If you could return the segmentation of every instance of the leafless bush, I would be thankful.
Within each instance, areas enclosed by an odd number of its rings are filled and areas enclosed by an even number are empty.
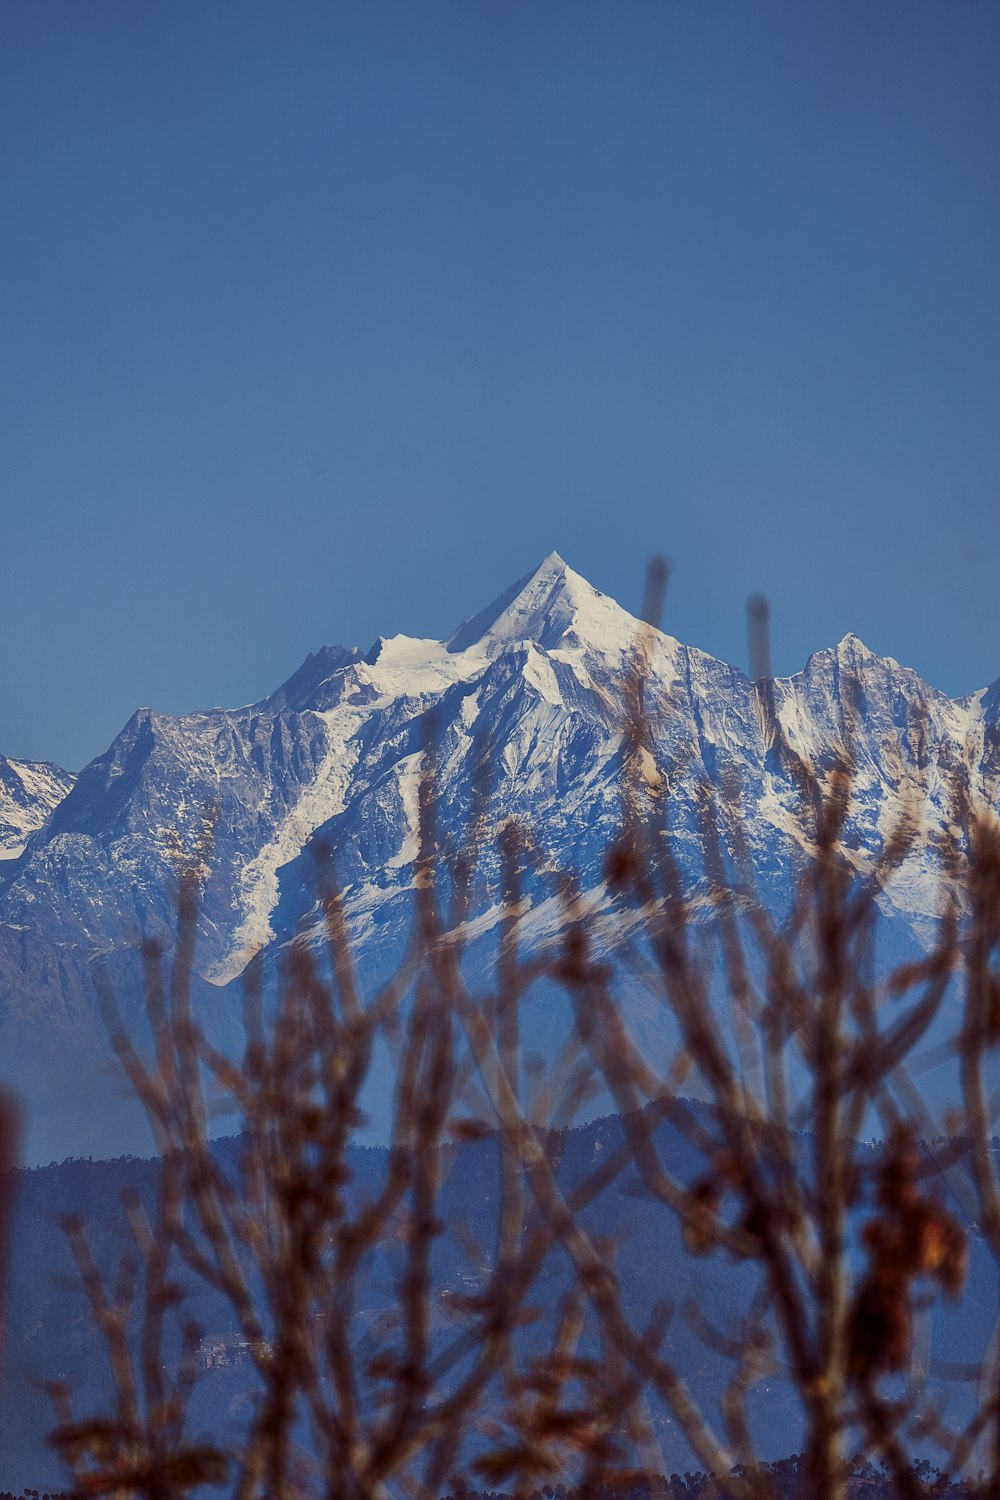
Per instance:
[[[827,1498],[843,1493],[848,1442],[887,1458],[901,1493],[918,1493],[902,1432],[923,1414],[914,1390],[889,1400],[883,1377],[912,1369],[915,1296],[929,1282],[955,1297],[965,1277],[966,1231],[947,1203],[942,1177],[928,1188],[927,1173],[944,1169],[916,1148],[928,1119],[906,1066],[937,1016],[960,959],[960,909],[965,888],[956,848],[943,863],[938,937],[925,959],[878,977],[872,959],[880,895],[918,837],[921,810],[916,789],[903,788],[901,816],[870,870],[860,878],[841,843],[856,777],[850,749],[860,685],[844,684],[847,750],[821,767],[804,763],[785,738],[768,676],[757,677],[754,690],[766,742],[799,794],[799,831],[806,854],[785,915],[777,919],[761,900],[745,838],[739,785],[695,788],[711,918],[695,911],[672,849],[669,786],[677,768],[659,764],[659,736],[645,707],[646,640],[637,644],[629,711],[622,836],[608,854],[607,876],[626,916],[642,911],[641,937],[622,940],[682,1037],[680,1047],[657,1069],[627,1033],[603,953],[590,958],[586,923],[570,901],[562,978],[574,1000],[578,1028],[626,1123],[630,1148],[648,1193],[679,1219],[691,1254],[723,1253],[761,1267],[763,1295],[735,1335],[705,1328],[705,1338],[734,1361],[720,1427],[713,1427],[691,1398],[682,1373],[661,1357],[646,1363],[648,1382],[672,1408],[703,1463],[723,1475],[739,1460],[744,1479],[730,1479],[734,1494],[760,1486],[746,1396],[765,1374],[786,1379],[799,1395],[805,1421],[810,1494]],[[657,1145],[656,1121],[665,1116],[686,1133],[701,1155],[703,1171],[691,1182],[675,1178]],[[983,1191],[995,1194],[981,1111],[974,1130]],[[764,607],[756,600],[751,609],[751,652],[767,664]],[[973,953],[982,945],[997,892],[992,891],[971,921]],[[604,1312],[610,1337],[634,1359],[617,1303]],[[986,877],[987,862],[980,842],[967,867],[973,888]],[[875,1117],[888,1139],[880,1153],[859,1142]],[[692,1112],[681,1096],[684,1088],[712,1101],[710,1114]],[[852,1239],[866,1251],[864,1271],[851,1271]],[[964,1054],[981,1064],[984,1034],[976,1034]],[[866,1202],[871,1214],[858,1237],[858,1212]]]
[[[881,895],[920,835],[921,787],[903,781],[898,822],[862,875],[843,842],[854,791],[858,684],[845,684],[845,750],[810,766],[785,739],[768,674],[765,609],[751,612],[756,705],[766,744],[797,791],[801,868],[786,912],[776,915],[759,896],[737,783],[694,785],[708,895],[693,904],[673,848],[670,786],[691,768],[661,764],[662,735],[648,702],[648,659],[666,576],[651,571],[646,618],[623,689],[622,831],[606,855],[606,890],[623,919],[618,940],[598,947],[571,871],[564,872],[564,931],[555,951],[524,950],[520,855],[526,832],[509,823],[498,831],[503,883],[497,968],[486,993],[472,993],[462,965],[478,860],[488,833],[481,785],[464,852],[442,872],[434,852],[432,767],[424,772],[411,945],[395,977],[371,998],[359,993],[344,906],[329,853],[318,862],[326,960],[307,931],[287,951],[273,1006],[259,968],[247,972],[246,1053],[238,1065],[209,1045],[190,1006],[199,881],[193,872],[181,884],[177,948],[168,981],[159,950],[146,949],[147,1004],[155,1042],[151,1063],[134,1049],[105,994],[116,1049],[150,1118],[164,1162],[156,1228],[133,1212],[141,1277],[109,1297],[77,1225],[70,1228],[83,1278],[112,1357],[119,1406],[105,1427],[74,1423],[65,1391],[57,1443],[89,1490],[177,1495],[205,1480],[221,1456],[184,1438],[187,1365],[167,1390],[157,1367],[173,1258],[222,1295],[251,1351],[262,1393],[234,1462],[237,1497],[436,1495],[475,1483],[527,1490],[547,1479],[596,1487],[662,1468],[649,1423],[649,1402],[666,1403],[698,1457],[734,1497],[772,1493],[755,1451],[749,1396],[765,1375],[788,1381],[802,1406],[809,1494],[829,1500],[845,1493],[848,1453],[861,1451],[886,1463],[901,1495],[922,1493],[910,1460],[914,1433],[933,1433],[963,1463],[989,1427],[1000,1469],[1000,1360],[994,1359],[976,1425],[956,1435],[935,1424],[915,1366],[916,1305],[929,1288],[956,1297],[965,1277],[967,1229],[950,1203],[947,1170],[966,1152],[989,1244],[1000,1261],[1000,1188],[987,1136],[997,1109],[984,1084],[983,1061],[1000,1042],[1000,986],[993,968],[1000,934],[1000,841],[994,820],[965,811],[952,847],[942,850],[938,933],[924,958],[880,976],[872,958]],[[628,1317],[611,1246],[588,1230],[586,1209],[627,1167],[682,1229],[689,1254],[725,1256],[760,1267],[761,1287],[738,1329],[700,1331],[733,1365],[719,1417],[701,1408],[664,1346],[668,1306],[639,1328]],[[441,1198],[456,1140],[486,1132],[496,1141],[497,1235],[482,1282],[470,1296],[439,1283],[433,1249],[443,1230]],[[924,1142],[936,1133],[909,1070],[960,970],[968,998],[959,1049],[965,1098],[963,1141],[932,1153]],[[624,1146],[581,1181],[565,1181],[550,1150],[552,1122],[568,1120],[597,1078],[623,1118]],[[380,1189],[366,1198],[352,1190],[349,1152],[376,1048],[389,1048],[397,1080],[390,1148]],[[565,987],[576,1027],[557,1058],[526,1078],[518,1015],[525,991],[541,975]],[[623,968],[646,982],[679,1041],[654,1061],[631,1035],[615,988]],[[362,1287],[392,1247],[399,1309],[372,1335],[357,1319]],[[554,1259],[569,1269],[568,1282],[530,1358],[520,1329],[535,1316],[540,1273]],[[662,1121],[684,1135],[702,1162],[695,1176],[678,1176],[663,1144]],[[212,1146],[213,1119],[226,1106],[243,1129],[236,1163]],[[135,1375],[128,1320],[141,1301],[142,1382]],[[444,1337],[437,1318],[444,1309],[464,1322]],[[98,1462],[85,1445],[88,1429],[105,1443]],[[884,1146],[864,1144],[877,1126]]]
[[[530,1299],[541,1270],[568,1230],[533,1204],[524,1163],[542,1160],[553,1115],[567,1121],[582,1090],[577,1044],[571,1042],[526,1113],[517,1008],[530,971],[518,955],[517,836],[511,828],[500,834],[507,891],[494,990],[486,996],[471,996],[461,975],[462,939],[474,871],[474,849],[450,871],[448,914],[432,848],[430,777],[423,777],[422,828],[411,945],[395,977],[366,1005],[358,991],[332,857],[321,851],[318,865],[328,978],[309,933],[289,946],[272,1006],[258,967],[247,973],[244,1059],[236,1064],[211,1047],[192,1012],[191,987],[200,876],[208,851],[199,851],[181,885],[176,951],[168,980],[159,948],[145,948],[147,1006],[154,1040],[151,1062],[142,1058],[119,1021],[111,990],[102,992],[115,1048],[152,1124],[163,1162],[158,1220],[153,1229],[130,1204],[145,1291],[140,1299],[135,1269],[127,1266],[115,1296],[108,1294],[79,1223],[67,1227],[86,1291],[109,1352],[116,1394],[115,1415],[75,1420],[68,1390],[54,1389],[60,1420],[51,1440],[71,1465],[81,1490],[175,1495],[220,1476],[224,1454],[183,1436],[191,1363],[166,1391],[161,1373],[164,1311],[179,1298],[167,1268],[174,1258],[225,1299],[256,1367],[261,1395],[235,1459],[235,1495],[369,1497],[397,1490],[430,1496],[467,1481],[461,1465],[470,1462],[483,1482],[608,1473],[619,1450],[613,1436],[640,1401],[641,1383],[612,1346],[598,1363],[578,1350],[587,1303],[579,1287],[553,1310],[551,1349],[521,1358],[515,1331],[544,1314]],[[496,1243],[479,1258],[479,1283],[470,1294],[440,1283],[433,1247],[444,1230],[440,1198],[456,1142],[485,1135],[493,1142],[497,1204]],[[352,1190],[351,1146],[362,1118],[361,1097],[379,1044],[392,1053],[396,1079],[391,1141],[382,1185],[368,1198]],[[359,1299],[371,1278],[392,1274],[399,1305],[372,1324],[359,1318]],[[234,1114],[242,1132],[235,1158],[212,1143],[213,1121],[220,1112]],[[571,1211],[579,1210],[604,1179],[575,1184]],[[137,1376],[129,1329],[142,1345],[142,1380]],[[200,1331],[189,1325],[186,1348],[195,1351]]]

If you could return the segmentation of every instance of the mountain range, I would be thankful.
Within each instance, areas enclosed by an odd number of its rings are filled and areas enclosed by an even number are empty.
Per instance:
[[[843,846],[860,874],[870,869],[902,806],[919,799],[922,833],[882,898],[885,917],[901,943],[919,943],[938,910],[937,846],[950,824],[949,787],[956,775],[996,807],[1000,780],[1000,683],[953,701],[896,661],[873,654],[853,635],[811,657],[802,672],[770,683],[772,715],[762,712],[762,692],[742,672],[641,623],[553,554],[444,641],[381,636],[367,652],[333,645],[310,655],[282,686],[256,704],[171,716],[139,708],[107,749],[75,776],[47,764],[0,759],[0,1071],[26,1101],[28,1159],[139,1149],[143,1130],[113,1070],[91,975],[95,960],[107,967],[128,1017],[142,1012],[136,938],[172,932],[178,876],[199,840],[207,806],[216,810],[198,931],[196,1004],[225,1046],[237,1044],[242,974],[252,955],[277,951],[316,917],[315,848],[333,851],[363,976],[373,980],[400,954],[409,923],[418,844],[421,765],[432,763],[436,838],[445,857],[462,845],[478,785],[489,784],[492,829],[513,816],[531,831],[525,885],[533,937],[544,942],[559,925],[558,876],[571,871],[598,918],[607,905],[603,860],[621,820],[621,775],[628,686],[640,645],[647,662],[644,702],[652,739],[653,775],[669,784],[673,848],[693,892],[705,876],[697,807],[698,786],[741,787],[740,823],[763,893],[780,904],[807,850],[795,760],[821,767],[848,753],[856,773]],[[486,937],[497,921],[498,860],[490,833],[485,839],[479,933]]]

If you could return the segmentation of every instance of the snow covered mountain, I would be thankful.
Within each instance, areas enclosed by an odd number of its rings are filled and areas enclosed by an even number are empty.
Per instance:
[[[68,793],[75,779],[73,775],[50,763],[7,759],[0,755],[0,860],[15,860],[22,852],[29,835],[41,827],[54,809]]]
[[[487,776],[492,826],[513,815],[532,830],[527,889],[539,938],[560,920],[555,876],[570,870],[601,907],[603,857],[620,819],[623,706],[640,627],[635,619],[553,555],[445,641],[380,637],[367,653],[330,646],[311,656],[281,688],[256,704],[171,717],[144,708],[75,780],[51,768],[30,767],[36,789],[31,818],[4,792],[6,768],[24,786],[23,767],[0,760],[0,826],[26,845],[20,858],[0,864],[0,1043],[7,1073],[33,1101],[34,1155],[131,1149],[116,1094],[101,1069],[107,1051],[88,966],[98,954],[111,964],[128,1010],[140,1008],[133,943],[138,932],[170,933],[178,868],[194,844],[208,803],[219,813],[207,874],[199,944],[199,1004],[224,1036],[238,1014],[238,980],[251,954],[288,940],[315,907],[315,840],[333,849],[365,968],[375,973],[399,950],[409,921],[422,754],[433,755],[437,838],[445,853],[459,847],[476,786]],[[803,671],[771,688],[786,745],[774,744],[759,693],[741,672],[658,632],[651,636],[646,701],[658,770],[670,783],[675,846],[692,886],[704,872],[695,796],[697,784],[740,782],[745,833],[763,885],[779,899],[804,843],[795,780],[795,754],[821,765],[849,744],[859,771],[846,843],[861,870],[868,866],[908,792],[924,807],[927,829],[888,895],[901,923],[917,929],[935,910],[934,830],[947,818],[947,777],[959,774],[996,805],[1000,765],[1000,683],[956,703],[852,636],[811,658]]]

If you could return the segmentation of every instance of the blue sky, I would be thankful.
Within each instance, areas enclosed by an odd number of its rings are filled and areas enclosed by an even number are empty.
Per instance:
[[[369,643],[378,633],[444,634],[555,547],[604,591],[637,606],[647,555],[664,550],[674,561],[667,626],[684,640],[743,664],[746,596],[761,590],[772,599],[775,670],[790,671],[850,629],[957,695],[1000,675],[1000,6],[952,0],[303,0],[149,0],[6,0],[0,12],[0,752],[81,764],[102,749],[139,703],[174,712],[262,696],[323,642]]]

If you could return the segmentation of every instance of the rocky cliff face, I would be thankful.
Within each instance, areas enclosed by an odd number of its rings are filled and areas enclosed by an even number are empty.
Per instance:
[[[140,1003],[131,955],[138,932],[170,933],[178,870],[197,845],[207,807],[215,808],[216,832],[208,852],[198,955],[200,1003],[224,1031],[237,1012],[236,983],[251,955],[284,942],[315,916],[315,846],[331,848],[348,902],[362,966],[375,973],[400,949],[408,925],[418,839],[421,758],[433,763],[435,837],[446,857],[466,836],[477,787],[490,786],[480,927],[488,932],[497,870],[491,829],[513,816],[531,830],[526,888],[539,941],[558,925],[557,875],[570,871],[599,911],[605,900],[602,858],[620,820],[623,726],[640,631],[638,622],[553,555],[447,640],[379,639],[366,654],[333,646],[309,657],[284,686],[254,706],[171,717],[140,709],[108,750],[73,779],[56,770],[0,761],[0,838],[24,853],[0,863],[0,1032],[8,1075],[34,1095],[38,1155],[79,1150],[82,1098],[101,1149],[124,1149],[110,1087],[98,1067],[106,1048],[88,967],[98,956],[116,966],[128,1010]],[[704,783],[726,792],[724,820],[738,818],[763,889],[778,902],[809,840],[799,809],[796,760],[829,769],[838,753],[849,753],[857,774],[845,843],[859,871],[868,869],[903,806],[920,808],[923,831],[885,897],[888,916],[916,932],[936,911],[936,841],[949,818],[948,789],[956,775],[996,806],[1000,761],[1000,684],[955,703],[888,658],[875,657],[853,636],[813,656],[799,675],[755,688],[742,673],[657,631],[646,639],[650,775],[669,788],[674,847],[692,890],[704,877],[695,790]]]

